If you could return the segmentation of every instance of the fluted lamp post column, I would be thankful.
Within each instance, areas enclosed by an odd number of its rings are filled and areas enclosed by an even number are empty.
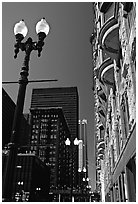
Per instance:
[[[15,48],[14,52],[15,52],[14,58],[17,58],[17,56],[20,50],[26,53],[25,54],[23,65],[21,69],[19,81],[19,89],[18,93],[16,106],[14,116],[12,130],[10,143],[8,145],[8,149],[9,151],[6,165],[5,170],[3,182],[3,186],[2,191],[3,201],[7,199],[11,199],[11,189],[13,172],[13,168],[15,164],[15,159],[17,152],[17,148],[19,144],[19,133],[21,117],[23,112],[24,103],[26,90],[26,87],[28,83],[29,67],[30,55],[33,50],[39,51],[38,52],[38,57],[40,57],[42,49],[44,45],[44,40],[48,34],[50,29],[49,25],[48,24],[45,19],[46,18],[42,18],[36,25],[36,32],[38,37],[38,41],[37,42],[33,42],[32,38],[30,37],[25,41],[27,42],[22,42],[22,40],[26,37],[28,30],[27,26],[25,24],[24,20],[22,20],[14,25],[14,33],[16,40],[16,42],[14,46]]]

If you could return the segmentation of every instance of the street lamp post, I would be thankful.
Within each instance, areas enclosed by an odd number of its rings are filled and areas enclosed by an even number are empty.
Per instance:
[[[27,42],[22,42],[22,41],[25,37],[27,35],[28,29],[26,25],[25,24],[24,20],[22,20],[18,23],[15,24],[14,28],[14,32],[16,40],[16,42],[14,46],[15,50],[14,49],[15,54],[14,58],[17,58],[17,54],[18,54],[20,50],[25,52],[25,55],[23,65],[21,69],[19,81],[19,89],[18,93],[16,106],[14,116],[12,130],[10,142],[8,145],[8,156],[4,175],[2,192],[3,200],[10,199],[11,199],[11,187],[12,179],[13,167],[15,163],[15,158],[17,154],[17,149],[19,141],[19,132],[21,117],[23,110],[25,97],[26,87],[28,83],[29,67],[30,55],[33,50],[37,50],[38,52],[38,57],[40,57],[42,49],[44,45],[44,40],[48,34],[50,29],[49,25],[48,24],[45,19],[46,18],[42,18],[36,25],[36,32],[38,36],[38,42],[33,42],[32,38],[30,37],[25,41]]]
[[[73,147],[77,145],[79,145],[79,141],[76,137],[74,141],[70,141],[70,140],[68,137],[65,142],[66,146],[70,146],[71,148],[71,189],[70,194],[71,198],[71,202],[74,202],[73,195]]]
[[[17,141],[18,143],[18,139],[19,137],[18,132],[21,115],[23,111],[24,101],[25,97],[26,87],[28,83],[29,67],[30,55],[33,50],[37,50],[38,52],[38,57],[40,57],[42,49],[42,48],[44,45],[44,40],[47,35],[49,32],[49,26],[45,19],[44,18],[36,24],[36,30],[38,37],[38,42],[33,42],[32,38],[30,37],[28,38],[26,42],[22,42],[22,41],[27,34],[28,29],[27,28],[24,21],[23,20],[16,24],[14,28],[14,32],[16,39],[15,50],[15,54],[14,58],[17,58],[17,54],[19,53],[19,49],[20,50],[25,52],[25,56],[22,68],[21,69],[19,83],[19,90],[18,94],[16,107],[15,111],[13,124],[12,131],[11,143],[15,143]]]

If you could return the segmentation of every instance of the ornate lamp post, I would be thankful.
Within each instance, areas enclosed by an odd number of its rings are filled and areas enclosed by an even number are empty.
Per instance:
[[[71,202],[74,202],[73,195],[73,147],[80,144],[78,143],[80,142],[76,137],[74,141],[70,141],[70,140],[68,137],[65,142],[66,146],[71,147],[71,189],[70,194],[71,198]]]
[[[22,41],[27,34],[28,30],[23,20],[16,24],[14,28],[14,32],[16,39],[15,50],[15,54],[14,58],[17,58],[17,54],[19,53],[19,49],[20,50],[25,52],[25,56],[22,68],[21,69],[19,83],[19,89],[17,101],[14,118],[12,132],[11,143],[15,143],[16,141],[18,142],[19,135],[18,134],[18,127],[19,127],[18,123],[20,122],[20,118],[23,111],[24,101],[25,97],[26,87],[28,82],[29,68],[30,55],[33,50],[37,50],[38,52],[38,57],[40,57],[42,49],[42,48],[44,45],[44,40],[48,34],[49,32],[49,26],[45,19],[44,18],[36,24],[36,32],[38,36],[38,42],[33,42],[32,38],[30,37],[28,38],[26,42],[22,42]]]
[[[20,126],[21,116],[23,112],[24,102],[25,97],[26,87],[28,83],[29,67],[30,55],[33,50],[37,50],[38,52],[38,57],[40,57],[42,49],[44,45],[44,40],[48,34],[50,29],[49,25],[48,24],[45,19],[46,18],[42,18],[36,25],[36,32],[38,36],[38,42],[33,42],[32,38],[30,37],[25,41],[27,42],[22,42],[22,41],[25,37],[27,35],[28,29],[26,25],[25,24],[24,20],[22,20],[18,23],[15,24],[14,31],[16,42],[14,46],[15,50],[14,49],[15,54],[14,58],[17,58],[17,54],[18,54],[20,50],[25,52],[25,55],[23,65],[21,69],[19,81],[19,88],[16,106],[14,116],[11,138],[10,142],[8,145],[8,153],[3,182],[2,194],[3,200],[9,199],[10,201],[11,197],[11,188],[13,174],[13,170],[15,163],[15,159],[17,154],[17,150],[19,142],[19,130]]]

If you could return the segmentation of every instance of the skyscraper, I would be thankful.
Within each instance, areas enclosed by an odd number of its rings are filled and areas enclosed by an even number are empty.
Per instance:
[[[66,160],[66,147],[65,142],[68,136],[69,139],[70,137],[70,133],[61,108],[49,108],[43,109],[45,108],[41,109],[31,109],[31,115],[32,117],[31,122],[32,130],[31,128],[31,133],[30,144],[31,152],[38,156],[46,165],[50,166],[51,172],[50,179],[50,183],[51,187],[56,187],[60,185],[63,186],[66,184],[67,173],[66,170],[68,171],[68,160]]]
[[[49,107],[62,107],[63,113],[67,122],[71,135],[72,139],[74,139],[77,137],[78,133],[78,94],[77,87],[62,87],[58,88],[49,88],[37,89],[33,89],[32,95],[31,106],[31,110],[33,107],[33,109]]]
[[[77,146],[72,149],[68,148],[65,144],[66,139],[68,138],[73,141],[78,135],[78,93],[76,87],[66,87],[64,88],[33,89],[31,105],[31,109],[30,109],[32,117],[31,126],[32,126],[30,143],[31,149],[34,153],[38,156],[48,165],[50,165],[51,172],[50,177],[50,193],[59,195],[61,193],[63,194],[68,187],[70,188],[77,186],[78,178],[78,155]],[[73,150],[73,153],[69,152]]]

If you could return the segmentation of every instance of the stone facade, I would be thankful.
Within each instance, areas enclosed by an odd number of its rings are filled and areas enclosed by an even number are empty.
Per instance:
[[[95,25],[91,40],[92,46],[94,66],[94,82],[95,110],[95,117],[96,131],[95,135],[96,139],[96,164],[97,168],[96,175],[96,185],[97,191],[101,192],[102,201],[121,202],[132,201],[136,201],[136,121],[136,3],[132,2],[99,2],[97,3],[93,3]]]

